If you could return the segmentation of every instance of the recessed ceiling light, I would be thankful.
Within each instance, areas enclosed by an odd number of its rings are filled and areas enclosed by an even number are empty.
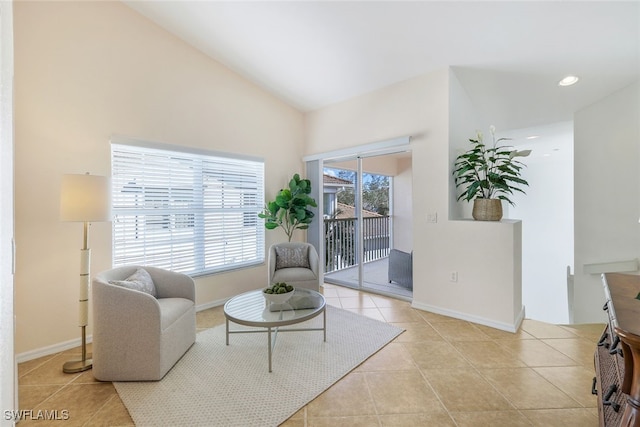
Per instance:
[[[532,136],[527,136],[526,139],[530,140],[539,138],[541,136],[537,135],[530,135]]]
[[[558,85],[561,86],[570,86],[578,82],[579,78],[578,77],[573,75],[570,75],[563,78],[563,79],[559,81]]]

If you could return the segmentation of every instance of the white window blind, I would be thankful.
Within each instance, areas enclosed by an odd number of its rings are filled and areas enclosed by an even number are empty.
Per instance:
[[[257,215],[264,207],[264,163],[260,161],[189,152],[175,151],[136,145],[112,143],[113,253],[113,266],[136,264],[155,266],[192,275],[206,274],[264,262],[264,223]]]

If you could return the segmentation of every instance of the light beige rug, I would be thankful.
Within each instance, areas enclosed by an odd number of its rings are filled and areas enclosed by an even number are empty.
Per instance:
[[[327,306],[327,342],[323,342],[322,331],[286,332],[278,334],[273,359],[273,373],[268,373],[267,344],[267,333],[238,334],[230,336],[230,346],[225,346],[225,329],[223,325],[198,333],[196,343],[160,382],[118,382],[114,385],[137,426],[193,426],[258,427],[277,426],[401,333],[400,328],[334,307]],[[293,327],[321,327],[322,316]]]

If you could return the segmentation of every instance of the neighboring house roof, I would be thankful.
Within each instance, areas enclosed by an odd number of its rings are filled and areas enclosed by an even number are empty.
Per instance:
[[[354,218],[356,217],[355,212],[355,207],[353,206],[338,202],[338,214],[336,217],[337,219]],[[366,210],[363,210],[363,217],[382,217],[383,215],[378,214],[378,213]]]
[[[329,184],[333,185],[346,186],[353,186],[353,182],[351,182],[351,181],[327,174],[323,174],[323,182],[325,185]]]

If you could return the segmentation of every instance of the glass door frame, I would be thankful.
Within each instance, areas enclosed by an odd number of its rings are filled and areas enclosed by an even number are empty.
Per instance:
[[[364,244],[362,201],[362,160],[366,158],[411,151],[410,138],[407,136],[346,149],[309,156],[302,159],[306,162],[308,178],[312,181],[312,196],[319,202],[315,212],[317,218],[322,218],[324,210],[323,184],[323,173],[325,164],[343,161],[357,160],[357,165],[355,195],[355,200],[357,248],[356,259],[358,267],[358,282],[357,289],[363,289],[364,273]],[[326,262],[324,227],[324,220],[313,221],[308,230],[307,240],[315,246],[318,252],[322,268],[321,284],[324,280],[324,273]]]

